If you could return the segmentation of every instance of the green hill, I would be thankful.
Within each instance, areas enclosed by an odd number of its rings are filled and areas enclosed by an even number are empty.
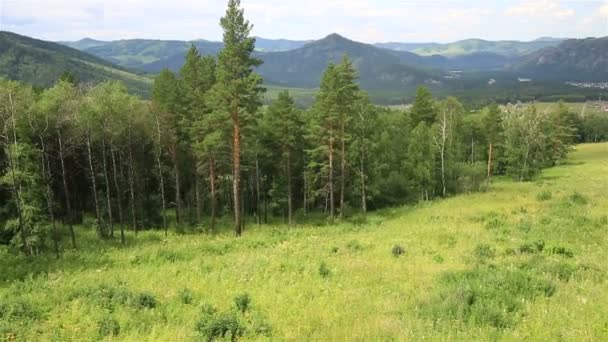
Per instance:
[[[528,42],[512,41],[490,41],[479,39],[467,39],[456,42],[445,44],[431,44],[424,46],[416,46],[411,50],[407,50],[422,56],[442,55],[450,57],[468,55],[478,53],[491,53],[508,57],[523,56],[550,46],[558,45],[561,41],[557,39],[551,40],[545,39]]]
[[[65,71],[69,72],[82,82],[97,82],[107,80],[119,80],[124,82],[133,93],[145,94],[149,92],[151,81],[148,77],[136,74],[126,69],[99,58],[69,47],[59,44],[35,39],[19,35],[10,32],[0,31],[0,76],[10,79],[22,81],[37,86],[46,87],[52,85]]]
[[[353,62],[359,73],[359,79],[362,86],[367,89],[397,89],[409,88],[441,76],[442,72],[428,70],[407,65],[402,57],[390,51],[350,40],[336,34],[332,34],[325,38],[306,45],[302,48],[290,51],[265,54],[260,56],[265,63],[258,69],[268,83],[288,86],[311,87],[318,85],[322,74],[330,62],[338,62],[346,53]]]
[[[222,43],[203,40],[188,41],[162,40],[133,39],[131,40],[124,40],[114,41],[84,49],[83,51],[125,67],[152,73],[158,73],[164,68],[169,68],[173,70],[178,70],[183,63],[186,54],[191,45],[195,45],[203,55],[215,55],[220,51],[223,45]]]
[[[555,47],[546,48],[530,55],[524,57],[510,67],[512,70],[517,71],[530,77],[568,81],[600,81],[604,82],[608,81],[608,37],[600,38],[574,39],[565,41]]]

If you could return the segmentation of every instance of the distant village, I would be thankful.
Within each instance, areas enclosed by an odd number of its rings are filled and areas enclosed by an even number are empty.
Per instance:
[[[566,82],[567,85],[573,86],[578,88],[595,89],[608,90],[608,82]]]

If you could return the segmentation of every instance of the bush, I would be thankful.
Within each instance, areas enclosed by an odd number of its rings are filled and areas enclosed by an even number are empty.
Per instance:
[[[250,296],[246,293],[238,295],[234,298],[234,302],[237,309],[239,311],[244,314],[249,308],[251,301]]]
[[[183,289],[180,293],[179,295],[180,301],[184,304],[188,305],[193,303],[194,301],[194,294],[191,290],[187,289]]]
[[[499,214],[494,212],[490,212],[484,216],[482,219],[484,223],[484,227],[489,230],[493,230],[496,229],[503,227],[505,224],[505,220],[504,215]]]
[[[562,246],[555,246],[551,248],[550,247],[549,252],[550,254],[559,255],[569,258],[573,258],[574,256],[574,252],[567,248]]]
[[[0,320],[11,322],[18,322],[31,321],[39,319],[41,315],[40,311],[34,307],[31,303],[23,300],[17,299],[18,300],[8,301],[0,304]]]
[[[520,253],[525,254],[534,254],[538,252],[542,252],[543,251],[545,246],[545,242],[542,240],[538,240],[533,243],[529,243],[521,245],[519,248]]]
[[[544,190],[537,194],[536,199],[541,202],[551,200],[552,196],[552,192],[548,191],[549,190]]]
[[[135,300],[135,306],[142,309],[152,309],[156,307],[157,303],[156,299],[155,298],[152,294],[146,293],[142,293],[138,295],[137,296]]]
[[[120,325],[117,320],[114,319],[110,317],[107,317],[102,319],[97,323],[99,335],[103,337],[112,336],[118,336],[120,333]]]
[[[71,298],[85,297],[97,305],[112,312],[116,305],[125,305],[132,302],[134,294],[126,289],[107,284],[102,284],[95,287],[86,288],[78,290],[71,295]]]
[[[207,341],[211,341],[222,338],[228,338],[231,340],[236,340],[244,334],[245,328],[234,312],[221,313],[217,313],[216,309],[208,305],[204,305],[201,310],[201,317],[196,324],[195,330],[205,337]]]
[[[319,267],[319,275],[323,278],[328,278],[331,274],[331,272],[325,262],[322,262]]]
[[[391,252],[394,257],[398,257],[405,253],[405,248],[399,245],[394,245],[391,250]]]
[[[520,316],[519,312],[526,301],[531,301],[540,296],[551,297],[556,289],[551,282],[535,277],[521,270],[502,270],[495,268],[484,268],[468,271],[444,273],[438,282],[439,287],[429,301],[421,304],[422,313],[430,316],[437,320],[447,321],[456,320],[476,326],[490,326],[500,329],[508,328],[516,324]]]
[[[568,197],[568,201],[572,204],[577,205],[586,205],[588,202],[587,198],[581,194],[577,192],[575,192]]]
[[[330,250],[331,253],[333,254],[337,254],[339,252],[339,248],[335,246],[333,246]]]
[[[355,251],[360,251],[364,249],[364,248],[358,240],[352,240],[348,242],[347,247],[352,250]]]
[[[486,244],[478,244],[475,248],[473,254],[474,252],[475,258],[476,257],[481,260],[488,259],[493,259],[495,256],[495,249],[490,246]]]

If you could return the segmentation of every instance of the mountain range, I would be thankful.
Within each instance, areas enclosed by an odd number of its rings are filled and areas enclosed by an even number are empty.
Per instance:
[[[429,47],[374,45],[357,42],[334,33],[322,39],[313,41],[273,40],[258,38],[256,56],[264,62],[258,69],[268,85],[283,87],[312,88],[317,87],[323,72],[329,63],[339,61],[343,55],[348,55],[359,72],[359,81],[364,89],[380,92],[406,93],[423,84],[446,93],[476,89],[507,87],[510,94],[527,85],[518,85],[519,78],[551,82],[563,85],[565,81],[606,81],[608,77],[608,38],[570,39],[544,38],[531,42],[492,42],[473,40],[441,45],[433,43],[433,48],[445,54],[421,54],[405,50],[420,51]],[[222,48],[222,43],[205,40],[186,41],[137,39],[112,41],[101,41],[87,38],[76,42],[55,43],[38,40],[8,32],[0,32],[0,76],[21,80],[40,86],[49,86],[65,71],[69,71],[82,81],[96,81],[108,79],[122,79],[134,92],[145,93],[150,89],[152,75],[165,68],[177,71],[182,66],[187,49],[194,44],[203,55],[216,55]],[[544,86],[535,85],[535,94],[542,94]],[[509,43],[513,48],[505,48]]]
[[[77,80],[88,82],[96,82],[106,80],[122,80],[133,93],[146,94],[152,82],[150,78],[134,72],[103,59],[81,51],[55,43],[39,40],[15,34],[10,32],[0,31],[0,77],[22,81],[42,87],[50,86],[66,71],[74,75]]]
[[[477,39],[462,40],[457,42],[444,44],[436,43],[387,43],[365,44],[367,48],[380,48],[393,51],[407,62],[426,67],[449,69],[479,69],[484,70],[501,68],[518,58],[544,48],[558,45],[564,39],[556,38],[543,38],[530,42],[508,41],[489,41]],[[103,41],[87,38],[74,42],[60,42],[63,44],[83,51],[125,67],[151,73],[157,73],[165,67],[177,71],[182,65],[186,52],[191,45],[195,45],[203,55],[215,55],[222,47],[222,43],[205,40],[186,41],[133,39],[129,40]],[[263,60],[267,54],[297,50],[305,48],[311,50],[307,46],[313,44],[321,44],[338,35],[334,34],[319,40],[297,40],[256,38],[256,50]],[[433,59],[422,59],[418,57],[433,57]],[[274,61],[277,57],[268,57]],[[408,51],[412,54],[402,54]]]

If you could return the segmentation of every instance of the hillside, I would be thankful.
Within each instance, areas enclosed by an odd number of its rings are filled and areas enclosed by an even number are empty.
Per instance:
[[[309,43],[313,42],[313,40],[300,41],[296,40],[278,39],[268,39],[260,37],[256,37],[256,51],[261,52],[271,52],[288,51],[300,48]]]
[[[214,55],[221,50],[223,44],[204,40],[189,41],[161,40],[131,39],[133,40],[122,40],[109,42],[105,44],[88,48],[83,51],[113,62],[125,67],[152,73],[158,73],[164,68],[169,68],[173,70],[179,69],[183,63],[187,51],[191,45],[195,45],[203,55]]]
[[[604,82],[608,80],[608,37],[600,38],[574,39],[565,41],[555,47],[546,48],[522,58],[512,65],[510,69],[536,78],[569,81],[602,81]]]
[[[1,31],[0,36],[0,76],[15,80],[20,80],[30,84],[44,87],[52,85],[66,71],[72,73],[80,82],[96,82],[106,80],[122,80],[133,92],[144,94],[148,92],[151,83],[150,79],[144,76],[135,74],[121,67],[115,65],[107,61],[72,48],[55,43],[38,40],[8,32]]]
[[[288,86],[312,87],[319,84],[322,73],[330,62],[338,62],[346,53],[353,62],[359,73],[359,77],[362,87],[369,89],[387,88],[400,89],[410,87],[428,80],[434,77],[440,77],[441,73],[431,72],[410,66],[404,64],[401,58],[389,51],[365,44],[349,40],[336,34],[332,34],[325,38],[306,45],[302,48],[290,51],[265,54],[260,55],[264,63],[258,70],[269,83]]]
[[[168,238],[159,231],[127,232],[127,248],[115,240],[97,240],[91,227],[78,227],[77,235],[88,243],[58,259],[51,256],[28,259],[0,251],[0,297],[6,313],[0,324],[18,340],[87,340],[108,339],[124,341],[178,341],[202,339],[196,332],[206,319],[230,323],[236,299],[246,293],[249,305],[236,324],[247,326],[243,340],[331,341],[400,340],[453,340],[466,341],[517,340],[551,341],[563,339],[605,341],[608,308],[606,260],[608,256],[606,235],[608,144],[579,145],[567,164],[546,170],[536,182],[520,183],[498,179],[489,191],[369,214],[365,220],[330,225],[324,222],[289,229],[282,222],[259,226],[250,223],[246,236],[238,238],[227,232],[215,234],[169,234]],[[390,251],[400,245],[404,253],[395,257]]]
[[[563,40],[556,38],[543,38],[530,42],[512,41],[490,41],[478,39],[468,39],[446,44],[432,43],[381,43],[376,45],[380,47],[394,50],[414,52],[419,55],[424,56],[440,55],[450,57],[468,55],[482,53],[489,53],[509,57],[523,56],[547,47],[557,45]]]

